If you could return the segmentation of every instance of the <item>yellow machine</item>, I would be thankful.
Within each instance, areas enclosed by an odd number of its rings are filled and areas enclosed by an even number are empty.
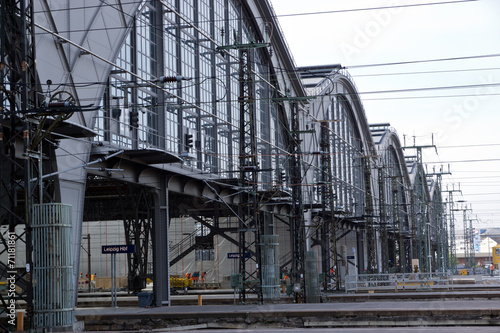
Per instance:
[[[496,268],[500,267],[498,265],[500,261],[500,245],[498,245],[493,247],[492,248],[492,260],[495,267]]]
[[[190,279],[178,277],[175,277],[171,276],[170,279],[170,287],[176,289],[186,289],[192,287],[192,280]]]

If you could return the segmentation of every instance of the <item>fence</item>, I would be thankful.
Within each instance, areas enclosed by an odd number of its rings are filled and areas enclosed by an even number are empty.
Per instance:
[[[350,275],[346,275],[345,280],[345,288],[346,292],[353,292],[377,290],[397,291],[400,290],[418,290],[441,289],[448,289],[453,288],[453,280],[452,275],[440,273],[395,273],[391,274],[372,274]]]
[[[72,326],[75,320],[74,315],[74,285],[72,277],[73,269],[72,246],[72,232],[71,205],[56,204],[34,204],[33,211],[33,284],[35,325],[37,329],[56,328]]]

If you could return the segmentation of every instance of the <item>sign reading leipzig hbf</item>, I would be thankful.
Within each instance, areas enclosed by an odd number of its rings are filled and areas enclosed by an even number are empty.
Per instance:
[[[134,245],[104,245],[106,246],[102,246],[102,254],[121,253],[135,253],[136,251],[136,246]]]

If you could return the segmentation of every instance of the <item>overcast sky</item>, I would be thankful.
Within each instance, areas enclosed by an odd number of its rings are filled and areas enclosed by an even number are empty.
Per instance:
[[[471,218],[481,220],[473,222],[477,228],[500,227],[500,0],[483,0],[454,3],[450,0],[306,0],[270,0],[277,14],[286,39],[298,66],[332,64],[339,63],[348,68],[360,93],[369,123],[390,123],[398,132],[402,141],[405,134],[407,145],[429,145],[433,139],[438,148],[438,155],[431,149],[424,150],[424,163],[428,162],[428,172],[439,171],[441,162],[446,172],[450,163],[452,175],[443,176],[445,190],[460,184],[463,196],[455,192],[455,200],[466,200],[473,210]],[[355,9],[432,3],[443,3],[447,4],[351,11]],[[469,59],[426,62],[415,61],[453,58],[474,57]],[[463,229],[462,213],[456,215],[456,229]],[[400,65],[357,67],[367,65],[393,63],[412,62]],[[413,91],[378,93],[373,92],[418,89]],[[435,88],[468,86],[463,88],[436,89]],[[407,150],[405,155],[413,155],[415,151]],[[308,15],[285,15],[307,13]]]

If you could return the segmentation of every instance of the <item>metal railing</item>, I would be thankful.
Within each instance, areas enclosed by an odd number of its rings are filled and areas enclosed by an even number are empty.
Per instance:
[[[394,273],[392,274],[371,274],[349,275],[345,275],[345,288],[346,292],[353,292],[383,290],[389,291],[408,290],[450,289],[448,288],[453,288],[453,280],[452,275],[440,273]]]
[[[201,233],[201,228],[198,228],[182,239],[177,243],[171,246],[170,247],[169,252],[170,250],[170,258],[174,259],[175,258],[179,256],[182,252],[191,247],[195,244],[196,240],[196,236],[200,235]]]

